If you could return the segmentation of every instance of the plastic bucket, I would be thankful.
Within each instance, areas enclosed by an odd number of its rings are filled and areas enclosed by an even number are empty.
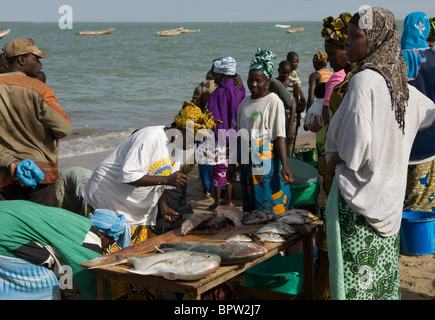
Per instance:
[[[243,274],[243,276],[246,286],[261,289],[287,293],[296,295],[303,291],[304,282],[303,265],[303,256],[301,252],[293,255],[287,256],[276,255],[271,258],[260,263],[247,270]]]
[[[435,212],[417,211],[407,211],[402,213],[402,220],[400,232],[400,253],[407,255],[426,255],[435,253]]]
[[[292,205],[311,205],[316,204],[317,194],[317,180],[315,181],[310,183],[304,184],[292,184],[290,188],[291,188],[291,199]]]
[[[295,149],[294,153],[296,157],[297,157],[305,162],[310,162],[314,161],[317,155],[317,149],[315,148],[305,148],[303,149]]]

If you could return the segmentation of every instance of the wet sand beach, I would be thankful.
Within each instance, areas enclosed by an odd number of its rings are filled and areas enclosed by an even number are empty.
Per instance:
[[[400,271],[402,300],[435,300],[435,255],[412,256],[408,256],[401,254],[399,259],[400,265]],[[210,212],[209,207],[213,202],[212,199],[200,203],[196,201],[202,196],[202,188],[197,167],[189,174],[187,192],[187,200],[191,205],[195,213]],[[83,167],[94,171],[97,166],[111,151],[104,152],[96,153],[74,157],[62,158],[59,161],[59,166],[61,170],[70,167]],[[315,147],[315,134],[304,132],[298,135],[296,147]],[[235,206],[241,206],[241,201],[237,196],[234,200]]]

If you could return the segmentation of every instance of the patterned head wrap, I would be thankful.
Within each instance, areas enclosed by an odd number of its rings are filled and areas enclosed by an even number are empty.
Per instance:
[[[429,30],[429,20],[426,14],[422,12],[415,12],[406,16],[404,23],[404,28],[401,39],[401,45],[402,51],[407,67],[407,75],[409,80],[414,79],[417,75],[421,63],[426,60],[423,51],[429,48],[427,41]]]
[[[315,53],[313,57],[313,62],[320,65],[325,66],[326,66],[328,62],[327,59],[327,54],[325,52],[321,51],[316,53]]]
[[[430,29],[428,37],[431,38],[435,38],[435,17],[431,18],[429,20],[430,25]]]
[[[323,28],[321,32],[322,37],[327,41],[331,41],[340,47],[344,47],[344,42],[347,37],[347,26],[353,15],[348,12],[342,12],[339,17],[335,19],[331,16],[323,19]]]
[[[367,69],[370,69],[377,72],[383,76],[387,84],[391,97],[392,107],[395,112],[395,118],[404,133],[406,107],[409,96],[407,72],[406,71],[406,64],[403,57],[401,49],[400,38],[395,17],[391,12],[383,8],[375,7],[361,10],[358,13],[360,20],[358,26],[366,32],[367,40],[367,53],[366,58],[358,63],[355,69],[354,74]]]
[[[222,123],[221,121],[214,118],[210,112],[206,111],[202,113],[201,109],[191,102],[185,101],[182,108],[179,112],[177,116],[175,116],[174,121],[178,126],[184,129],[189,129],[193,128],[194,133],[196,133],[200,130],[205,129],[214,130],[217,124]]]
[[[263,50],[260,48],[258,48],[254,58],[252,58],[250,66],[250,70],[255,69],[262,71],[266,76],[269,80],[272,77],[274,68],[274,63],[273,65],[272,59],[275,59],[275,54],[271,51]]]

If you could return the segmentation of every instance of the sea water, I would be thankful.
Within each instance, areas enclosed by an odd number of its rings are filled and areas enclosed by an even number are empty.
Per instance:
[[[274,77],[278,76],[278,63],[286,59],[288,51],[298,52],[300,62],[297,71],[302,82],[302,90],[307,98],[309,74],[314,71],[312,60],[314,53],[324,50],[324,41],[320,34],[323,21],[311,22],[211,23],[182,23],[184,29],[200,29],[200,33],[187,33],[171,37],[158,37],[155,32],[180,27],[178,23],[74,23],[73,29],[60,29],[57,23],[36,23],[4,22],[0,24],[0,30],[11,28],[10,34],[0,40],[1,48],[13,38],[33,38],[41,50],[50,56],[41,60],[48,84],[72,123],[72,133],[62,140],[59,158],[81,155],[114,149],[136,129],[152,125],[169,125],[186,100],[190,102],[195,86],[203,81],[215,58],[231,56],[237,61],[237,71],[242,77],[247,93],[250,94],[246,84],[250,61],[258,48],[270,50],[276,54]],[[115,29],[111,34],[80,36],[74,33],[81,31],[106,29],[110,26]],[[287,25],[304,28],[303,32],[293,34],[275,24]]]

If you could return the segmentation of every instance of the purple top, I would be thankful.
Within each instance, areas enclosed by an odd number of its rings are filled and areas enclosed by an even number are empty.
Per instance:
[[[214,118],[222,121],[224,123],[216,125],[215,133],[219,133],[218,129],[233,129],[237,131],[237,114],[241,101],[246,97],[245,90],[243,85],[238,89],[235,88],[234,83],[234,79],[230,78],[227,82],[221,82],[211,95],[206,108],[212,113]],[[215,134],[216,142],[218,139],[218,134]],[[228,135],[225,141],[229,140]]]

